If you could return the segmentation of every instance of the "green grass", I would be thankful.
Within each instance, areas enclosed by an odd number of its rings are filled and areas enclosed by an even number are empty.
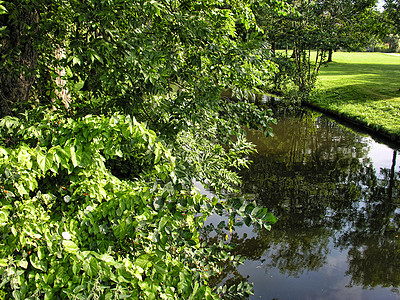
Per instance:
[[[400,136],[400,56],[396,56],[383,53],[368,53],[338,52],[333,54],[333,62],[322,67],[317,84],[318,88],[316,94],[311,101],[311,103],[324,109],[347,116],[372,128],[388,134]]]

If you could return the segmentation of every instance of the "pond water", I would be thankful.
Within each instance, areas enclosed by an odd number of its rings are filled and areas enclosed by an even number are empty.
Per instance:
[[[297,115],[279,118],[274,130],[274,137],[265,138],[259,131],[249,131],[248,138],[256,144],[258,153],[251,157],[253,163],[249,169],[242,171],[243,184],[241,188],[242,195],[269,209],[278,219],[271,231],[260,230],[243,225],[235,227],[235,231],[229,235],[229,241],[237,244],[236,254],[246,255],[248,259],[240,266],[226,265],[221,277],[214,280],[214,285],[222,282],[237,283],[243,280],[254,283],[254,294],[251,299],[400,299],[400,201],[399,197],[400,161],[396,149],[375,141],[369,136],[339,124],[326,116],[310,111],[305,111]],[[206,229],[219,223],[224,217],[214,216],[208,219],[201,237],[211,243],[224,238],[225,233],[212,234]]]

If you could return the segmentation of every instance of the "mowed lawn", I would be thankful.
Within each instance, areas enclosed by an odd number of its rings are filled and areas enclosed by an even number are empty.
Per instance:
[[[316,94],[311,101],[312,104],[349,117],[365,124],[373,128],[389,134],[394,134],[400,136],[400,56],[382,53],[350,52],[337,52],[333,54],[333,62],[321,67],[321,71],[317,84],[318,88]]]

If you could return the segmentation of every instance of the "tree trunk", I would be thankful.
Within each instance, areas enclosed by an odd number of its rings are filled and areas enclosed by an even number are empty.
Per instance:
[[[395,179],[395,172],[396,162],[397,152],[395,149],[393,152],[392,165],[389,178],[388,194],[388,198],[390,202],[391,201],[393,197],[393,187],[395,182],[394,177]]]
[[[275,57],[276,55],[276,44],[274,40],[272,43],[271,41],[271,57]]]
[[[329,49],[328,52],[328,57],[327,61],[328,63],[334,61],[332,59],[333,53],[333,49]]]
[[[7,26],[8,35],[1,40],[0,55],[2,59],[0,67],[0,81],[1,85],[0,96],[0,118],[11,114],[13,105],[21,101],[26,102],[29,97],[32,85],[35,79],[35,72],[37,65],[38,54],[33,45],[32,31],[36,30],[39,19],[39,15],[36,9],[29,10],[21,8],[18,12],[17,20],[10,20],[7,15],[0,16],[0,26]],[[28,35],[27,27],[31,31]]]

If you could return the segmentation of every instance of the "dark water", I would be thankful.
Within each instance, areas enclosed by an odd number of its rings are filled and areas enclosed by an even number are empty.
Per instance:
[[[258,153],[252,157],[253,163],[250,169],[242,171],[243,183],[241,191],[245,197],[256,200],[258,204],[268,208],[279,219],[270,232],[239,225],[229,237],[230,241],[238,244],[235,254],[243,254],[249,258],[238,268],[228,264],[218,282],[239,282],[243,280],[254,283],[254,295],[249,299],[400,299],[400,201],[399,192],[400,170],[400,158],[396,150],[383,144],[376,142],[370,137],[349,129],[318,113],[306,112],[295,117],[283,117],[274,128],[275,137],[265,138],[257,131],[250,132],[248,138],[257,145]],[[213,243],[224,235],[208,235],[204,233],[203,238]],[[208,227],[212,223],[217,224],[224,217],[212,217],[207,222]]]

